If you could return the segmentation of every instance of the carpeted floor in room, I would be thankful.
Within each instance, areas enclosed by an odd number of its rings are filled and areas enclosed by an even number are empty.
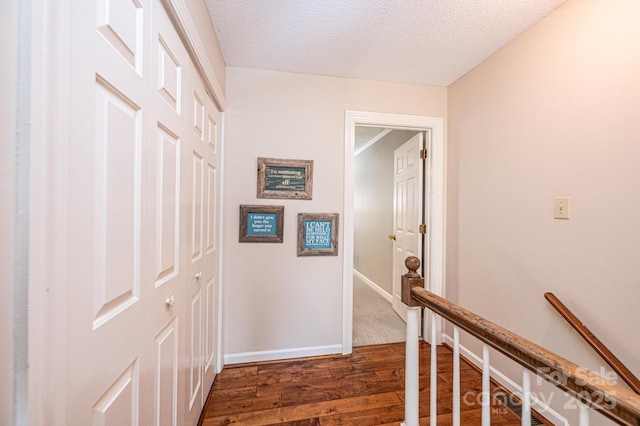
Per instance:
[[[406,325],[398,315],[393,311],[391,303],[354,275],[353,284],[353,347],[371,345],[392,343],[405,341],[406,335]]]

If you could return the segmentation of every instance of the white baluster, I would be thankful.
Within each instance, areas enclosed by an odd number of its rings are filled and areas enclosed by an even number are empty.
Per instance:
[[[453,426],[460,426],[460,362],[459,339],[459,329],[455,325],[453,328],[454,337],[453,348]]]
[[[590,417],[589,408],[587,405],[579,401],[577,401],[577,402],[579,409],[579,426],[589,426]]]
[[[430,335],[431,349],[431,360],[430,383],[430,426],[436,426],[437,422],[437,350],[436,341],[437,343],[436,334],[436,313],[431,311],[430,313],[431,331]]]
[[[402,424],[406,426],[419,426],[419,336],[418,325],[419,327],[420,307],[409,307],[407,311],[406,344],[405,367],[405,420]]]
[[[523,369],[522,380],[522,409],[521,411],[522,419],[521,426],[531,426],[531,401],[530,378],[530,373],[528,369]]]
[[[482,381],[482,426],[489,426],[491,422],[490,415],[490,369],[489,348],[487,344],[483,344],[483,358]]]

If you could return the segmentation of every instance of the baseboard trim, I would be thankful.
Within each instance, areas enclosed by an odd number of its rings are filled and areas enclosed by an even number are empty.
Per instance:
[[[563,416],[532,394],[531,397],[531,407],[543,415],[555,425],[570,426],[568,420]],[[503,373],[493,366],[490,366],[490,376],[508,391],[517,396],[522,396],[522,387],[516,383]],[[461,356],[482,370],[482,358],[478,356],[473,352],[460,343],[459,347]],[[443,334],[443,342],[453,348],[453,338],[447,334]]]
[[[239,364],[242,363],[268,361],[315,356],[338,354],[342,353],[342,345],[328,345],[323,346],[278,350],[251,352],[228,354],[224,355],[224,361],[225,365]]]
[[[392,303],[392,295],[387,292],[382,288],[374,282],[358,271],[354,269],[353,272],[354,275],[370,287],[384,298],[390,303]]]

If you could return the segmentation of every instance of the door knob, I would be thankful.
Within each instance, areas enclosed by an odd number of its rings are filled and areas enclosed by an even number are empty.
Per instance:
[[[390,235],[387,237],[391,240],[394,240],[395,242],[396,238],[396,235]]]
[[[195,276],[196,280],[200,280],[202,277],[202,272],[199,272],[195,274]]]
[[[175,295],[170,295],[165,301],[165,303],[168,309],[171,308],[173,308],[175,305]]]

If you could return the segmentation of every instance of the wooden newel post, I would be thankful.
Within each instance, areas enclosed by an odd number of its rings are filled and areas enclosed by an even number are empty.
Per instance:
[[[420,304],[414,300],[411,294],[412,288],[417,286],[424,287],[424,280],[417,271],[420,266],[420,261],[417,257],[411,256],[406,258],[405,265],[409,270],[406,274],[402,276],[401,289],[401,299],[404,304],[408,306],[407,315],[405,369],[405,420],[402,425],[409,426],[418,426],[419,412],[419,334]]]
[[[421,264],[419,259],[414,256],[410,256],[405,259],[405,265],[409,271],[404,275],[402,276],[401,285],[401,299],[404,304],[411,307],[417,307],[421,306],[418,302],[413,299],[411,295],[411,291],[413,287],[424,287],[424,279],[417,271]]]

